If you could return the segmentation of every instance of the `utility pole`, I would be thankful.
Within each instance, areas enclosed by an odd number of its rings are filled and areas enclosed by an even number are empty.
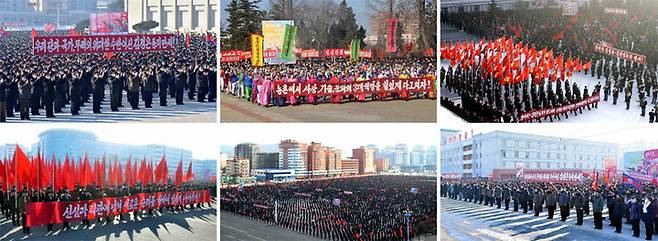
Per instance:
[[[406,236],[405,240],[410,241],[410,224],[411,218],[413,215],[413,211],[409,210],[405,210],[403,211],[406,225]]]

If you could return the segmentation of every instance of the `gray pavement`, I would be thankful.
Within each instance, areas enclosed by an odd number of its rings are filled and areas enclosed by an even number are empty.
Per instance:
[[[217,241],[217,210],[215,204],[213,207],[200,210],[190,210],[180,213],[173,214],[168,212],[161,216],[149,217],[145,217],[140,220],[127,222],[119,222],[118,220],[111,224],[96,224],[94,219],[91,221],[92,225],[89,229],[85,229],[79,224],[82,222],[76,222],[72,224],[73,230],[61,231],[62,224],[55,225],[53,233],[47,233],[47,226],[32,227],[30,235],[26,236],[22,234],[20,226],[16,227],[12,225],[11,221],[7,221],[3,216],[0,222],[0,240],[65,240],[69,241],[80,240],[89,240],[108,241],[112,240],[123,241],[130,240],[149,241],[153,240],[172,241],[182,240],[197,241]]]
[[[456,42],[468,40],[479,40],[474,36],[466,33],[454,27],[449,25],[441,24],[440,37],[440,41],[443,42]]]
[[[314,237],[292,231],[276,226],[274,226],[224,212],[220,212],[220,239],[223,241],[236,241],[249,240],[253,241],[276,240],[295,240],[316,241],[323,240]]]
[[[153,108],[144,108],[144,103],[140,94],[139,110],[132,110],[128,102],[126,93],[123,94],[123,106],[119,112],[110,112],[110,95],[106,90],[106,96],[105,101],[102,105],[101,114],[93,114],[92,109],[92,103],[87,103],[82,107],[78,116],[72,116],[70,112],[70,104],[62,109],[63,113],[55,113],[56,118],[46,118],[45,109],[41,109],[39,116],[30,115],[31,121],[24,121],[20,120],[19,112],[15,112],[16,117],[7,118],[7,122],[27,123],[32,122],[88,122],[101,123],[124,122],[216,122],[217,102],[200,102],[189,100],[185,92],[184,105],[175,105],[175,98],[168,98],[167,101],[168,106],[159,106],[159,97],[156,92],[153,97]]]
[[[247,101],[225,93],[220,94],[221,103],[220,110],[221,122],[415,122],[432,123],[436,122],[437,106],[437,101],[428,99],[415,99],[407,101],[398,100],[384,101],[360,102],[352,102],[340,104],[334,104],[326,103],[315,105],[310,105],[306,104],[295,106],[273,107],[264,107]]]
[[[508,241],[551,240],[577,241],[594,240],[601,241],[605,240],[628,241],[635,241],[644,240],[644,224],[641,222],[641,238],[632,237],[631,225],[623,223],[622,233],[614,233],[614,227],[608,226],[609,220],[604,220],[603,230],[595,230],[592,213],[584,218],[583,226],[575,226],[576,218],[575,210],[571,209],[570,217],[565,222],[561,222],[559,216],[559,207],[553,220],[547,220],[547,213],[546,209],[536,218],[529,210],[527,214],[486,206],[445,198],[440,198],[440,206],[441,240],[453,241],[500,240]],[[604,208],[603,217],[608,218],[607,209]]]

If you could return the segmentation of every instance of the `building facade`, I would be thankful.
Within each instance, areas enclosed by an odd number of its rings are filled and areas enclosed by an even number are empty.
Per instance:
[[[227,163],[227,175],[233,177],[246,178],[250,176],[249,169],[249,159],[243,158],[239,159],[235,158],[234,159],[228,160]]]
[[[341,167],[342,154],[341,150],[332,147],[328,147],[326,154],[327,154],[326,161],[326,165],[327,163],[326,169],[328,173],[328,175],[340,175],[341,173],[342,165]]]
[[[257,169],[269,169],[278,168],[279,154],[280,153],[274,152],[275,153],[265,152],[258,152],[260,153],[256,153],[256,160],[252,165],[252,170]]]
[[[358,172],[360,175],[363,174],[374,173],[375,171],[374,160],[374,149],[367,147],[361,146],[360,148],[352,150],[352,158],[359,160],[358,165]]]
[[[241,159],[245,158],[250,160],[250,165],[249,169],[256,169],[253,166],[256,160],[257,154],[259,152],[259,148],[257,144],[249,143],[241,143],[237,145],[236,145],[234,149],[234,158],[237,159]]]
[[[126,5],[128,14],[129,31],[133,32],[132,26],[138,23],[151,20],[159,23],[159,26],[151,31],[158,32],[206,32],[208,31],[219,32],[219,26],[218,0],[146,0],[126,1]]]
[[[327,175],[327,148],[320,143],[314,142],[308,145],[307,168],[308,174],[311,176],[322,176]]]
[[[388,160],[386,159],[375,159],[374,161],[375,165],[376,173],[379,173],[388,171]]]
[[[297,176],[304,176],[308,175],[307,170],[306,163],[308,151],[308,144],[299,142],[294,140],[282,140],[279,145],[279,169],[294,169]]]
[[[593,170],[604,170],[604,159],[619,156],[619,146],[615,144],[585,140],[535,135],[498,131],[474,135],[470,138],[444,143],[441,148],[441,175],[445,177],[490,177],[494,171],[513,170],[520,168],[527,169],[580,169],[587,173]]]
[[[359,160],[357,159],[352,158],[349,158],[341,160],[341,165],[342,167],[341,171],[342,175],[355,175],[359,174]]]
[[[419,145],[415,145],[412,149],[410,156],[409,163],[410,161],[410,166],[420,166],[425,165],[426,161],[426,151],[424,146]]]

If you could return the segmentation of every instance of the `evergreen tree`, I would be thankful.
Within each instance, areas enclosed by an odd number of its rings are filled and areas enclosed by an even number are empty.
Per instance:
[[[262,0],[231,0],[228,5],[226,10],[228,14],[228,25],[225,32],[229,38],[227,42],[222,44],[223,49],[246,50],[250,49],[250,34],[255,33],[261,33],[261,22],[263,18],[263,14],[258,7],[258,3]]]
[[[351,7],[348,7],[345,0],[343,0],[338,7],[337,13],[338,19],[330,28],[329,33],[329,48],[346,48],[350,44],[352,39],[356,37],[358,26],[356,23],[355,15]]]

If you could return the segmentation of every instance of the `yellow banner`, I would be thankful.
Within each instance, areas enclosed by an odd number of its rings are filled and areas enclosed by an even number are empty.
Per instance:
[[[254,34],[251,34],[251,65],[254,67],[260,67],[264,66],[263,53],[263,36],[258,35]]]

